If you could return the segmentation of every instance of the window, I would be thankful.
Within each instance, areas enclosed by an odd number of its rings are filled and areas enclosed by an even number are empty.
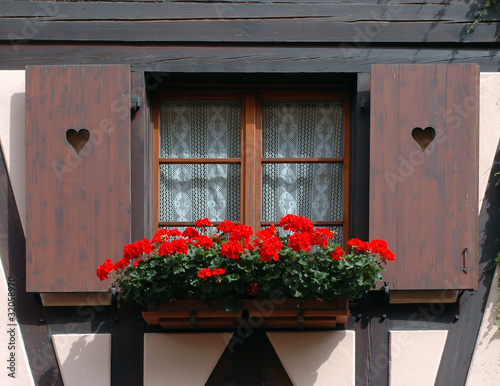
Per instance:
[[[316,225],[338,231],[335,242],[344,243],[347,236],[349,208],[349,172],[348,99],[345,92],[264,91],[180,92],[172,91],[159,95],[155,104],[155,172],[154,203],[155,223],[159,227],[183,227],[193,225],[198,218],[208,217],[214,224],[225,219],[252,226],[255,230],[278,223],[280,218],[288,213],[309,217]]]

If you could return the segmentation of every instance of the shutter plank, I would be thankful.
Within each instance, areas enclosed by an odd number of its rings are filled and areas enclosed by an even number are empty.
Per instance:
[[[26,175],[27,235],[27,290],[35,292],[87,292],[106,291],[110,286],[109,282],[100,282],[96,275],[96,268],[106,257],[116,261],[120,256],[124,244],[130,241],[130,71],[127,65],[94,66],[28,66],[26,72]],[[89,131],[90,138],[78,155],[66,138],[66,133],[70,128],[80,133],[83,128]]]
[[[450,65],[372,65],[370,175],[370,239],[379,238],[385,239],[396,255],[396,263],[387,265],[384,280],[389,281],[392,289],[472,289],[477,287],[477,199],[478,95],[479,70],[477,65],[454,64]],[[411,134],[414,128],[425,129],[431,126],[435,131],[435,138],[423,153]],[[467,262],[462,251],[468,247]],[[464,273],[463,268],[471,270]]]

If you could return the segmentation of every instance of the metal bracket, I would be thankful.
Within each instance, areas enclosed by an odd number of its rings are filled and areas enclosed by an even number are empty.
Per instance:
[[[385,281],[387,282],[384,282],[384,298],[387,303],[389,300],[389,282]]]
[[[364,96],[361,96],[360,106],[361,110],[366,111],[368,111],[370,108],[370,100],[368,96],[362,95]]]
[[[190,320],[192,327],[194,331],[198,331],[199,329],[198,323],[196,317],[196,311],[191,311],[190,314]]]
[[[140,96],[136,95],[132,95],[131,97],[131,101],[132,105],[136,104],[134,105],[136,106],[131,106],[132,113],[135,114],[141,107],[141,101]]]
[[[304,310],[302,309],[298,309],[297,312],[297,329],[299,330],[303,330],[304,326]]]

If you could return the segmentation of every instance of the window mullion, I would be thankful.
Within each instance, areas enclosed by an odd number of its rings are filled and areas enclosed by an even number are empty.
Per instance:
[[[261,134],[259,117],[260,113],[260,98],[253,92],[245,93],[243,110],[242,157],[242,195],[241,199],[242,207],[242,223],[249,225],[257,232],[260,228],[261,192],[261,174],[260,170],[261,150]]]

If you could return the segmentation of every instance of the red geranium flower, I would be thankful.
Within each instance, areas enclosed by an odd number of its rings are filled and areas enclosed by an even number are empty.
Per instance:
[[[223,233],[230,233],[234,230],[235,226],[235,225],[232,221],[226,220],[225,220],[221,222],[219,226],[216,227],[217,230]]]
[[[204,219],[198,219],[196,222],[196,226],[199,228],[212,226],[212,225],[211,221],[207,218],[202,218]]]
[[[192,244],[196,246],[196,247],[203,248],[207,250],[211,248],[213,245],[213,241],[210,237],[203,235],[199,235],[194,239],[192,240]]]
[[[182,235],[183,237],[194,238],[200,235],[199,232],[192,227],[187,227],[182,233]]]
[[[159,250],[158,251],[158,256],[169,256],[174,252],[174,248],[171,242],[167,241],[164,241],[160,246]]]
[[[231,259],[239,259],[240,255],[243,251],[243,249],[240,243],[238,242],[230,242],[223,244],[221,248],[220,253],[224,256]]]
[[[302,250],[310,252],[311,250],[311,244],[310,240],[311,238],[309,233],[293,233],[289,238],[289,244],[288,244],[294,251],[298,252]]]
[[[345,253],[342,249],[341,247],[337,247],[333,252],[330,252],[330,254],[333,260],[341,260],[345,259],[343,257]]]
[[[160,228],[156,233],[151,240],[152,243],[156,242],[160,242],[164,240],[166,238],[168,238],[169,231],[168,230],[164,228]]]
[[[367,242],[364,242],[357,238],[353,238],[347,242],[347,245],[356,253],[363,253],[368,251],[369,250],[369,246]]]
[[[108,277],[110,273],[114,268],[111,259],[105,259],[105,261],[102,265],[98,266],[96,271],[97,275],[101,281],[106,280]]]
[[[302,217],[290,214],[289,214],[281,218],[280,222],[280,226],[285,230],[289,230],[293,232],[311,232],[314,227],[313,223],[306,217]]]

